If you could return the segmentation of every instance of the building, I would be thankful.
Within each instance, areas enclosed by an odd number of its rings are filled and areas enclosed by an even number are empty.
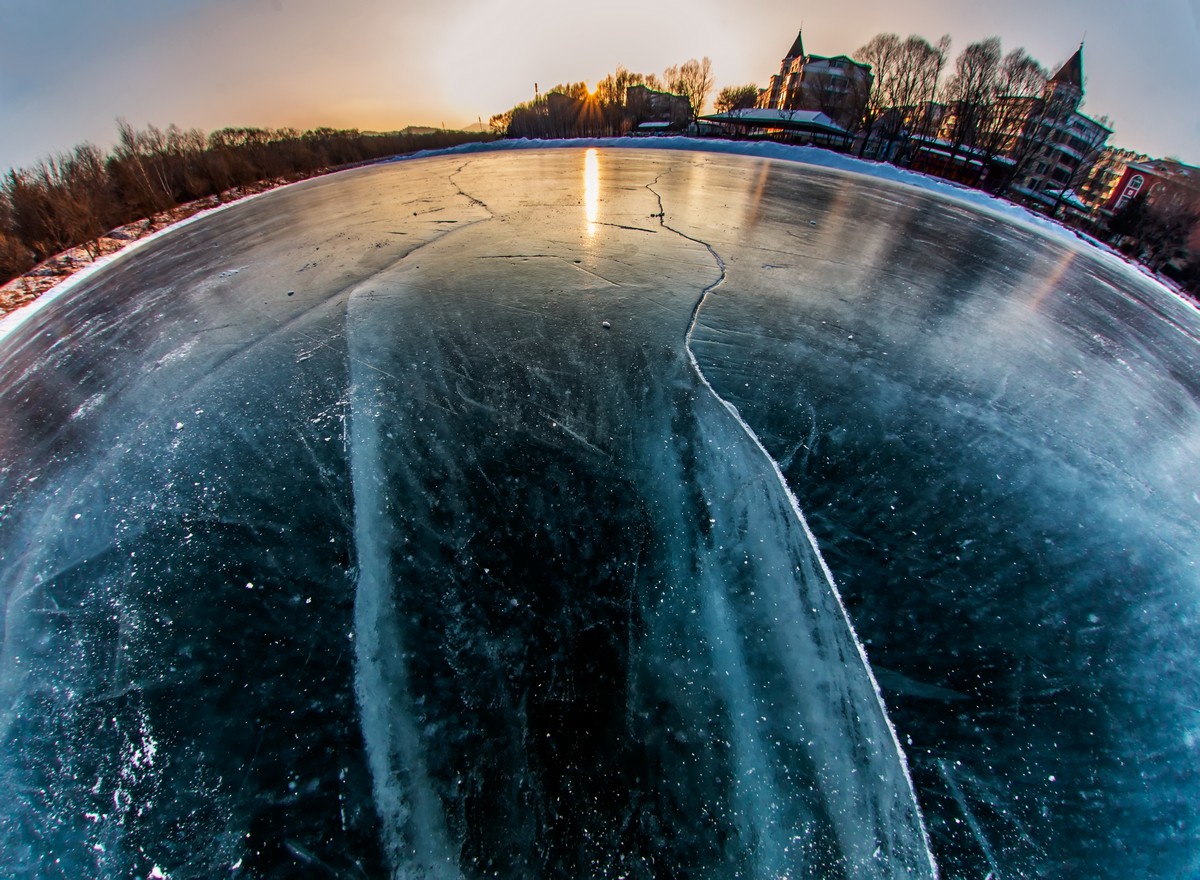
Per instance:
[[[728,136],[764,137],[805,144],[811,144],[843,150],[849,149],[853,136],[820,111],[767,109],[755,107],[728,111],[701,117],[702,121],[716,126],[718,131]]]
[[[647,123],[666,123],[670,129],[684,129],[692,119],[692,110],[687,98],[680,95],[653,90],[641,84],[628,86],[625,95],[625,113],[632,118],[632,123],[635,128]]]
[[[1079,192],[1091,178],[1090,172],[1102,154],[1112,129],[1078,111],[1083,95],[1082,45],[1037,94],[1003,95],[988,103],[961,101],[943,105],[929,104],[917,119],[914,108],[893,108],[885,112],[884,123],[895,125],[889,114],[900,114],[901,128],[911,132],[908,143],[900,148],[912,168],[1025,201],[1028,205],[1057,214],[1061,208],[1084,217],[1091,209]]]
[[[841,128],[852,132],[856,130],[862,119],[873,81],[870,65],[862,64],[844,55],[830,57],[805,54],[801,31],[782,60],[779,73],[770,77],[770,85],[760,92],[756,106],[761,109],[788,111],[796,110],[819,111],[830,118]]]
[[[997,111],[1014,122],[1005,133],[1003,154],[1013,162],[1013,176],[1010,184],[1011,192],[1041,207],[1056,210],[1062,205],[1080,202],[1074,191],[1084,184],[1093,165],[1101,155],[1112,129],[1078,111],[1083,95],[1082,43],[1079,48],[1048,81],[1041,96],[1000,98]]]
[[[1115,213],[1139,195],[1145,197],[1146,206],[1160,212],[1190,211],[1200,214],[1200,169],[1171,159],[1145,159],[1128,164],[1104,206],[1105,210]]]
[[[1137,199],[1141,199],[1147,213],[1156,218],[1160,224],[1180,227],[1179,236],[1186,259],[1193,263],[1200,259],[1200,169],[1171,159],[1152,159],[1128,164],[1102,210],[1110,217],[1116,215]]]
[[[1080,197],[1098,217],[1103,212],[1110,211],[1109,206],[1113,195],[1127,179],[1126,171],[1130,165],[1150,161],[1150,156],[1131,150],[1110,145],[1105,148],[1092,170],[1086,182],[1079,190]]]
[[[1121,250],[1134,256],[1153,270],[1173,279],[1196,297],[1200,299],[1200,169],[1171,159],[1158,159],[1131,163],[1126,168],[1105,206],[1110,228],[1115,234],[1113,241]]]

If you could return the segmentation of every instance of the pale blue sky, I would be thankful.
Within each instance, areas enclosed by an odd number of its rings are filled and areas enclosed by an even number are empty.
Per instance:
[[[1200,0],[862,0],[847,4],[808,4],[776,0],[613,0],[592,4],[564,0],[122,0],[0,0],[0,172],[89,139],[107,149],[113,141],[117,116],[138,126],[174,124],[211,130],[226,126],[337,126],[387,130],[413,124],[461,127],[532,97],[535,81],[543,90],[561,81],[596,80],[619,65],[653,73],[691,57],[710,56],[719,86],[751,82],[764,86],[803,23],[807,51],[822,54],[850,54],[877,32],[918,33],[932,40],[950,32],[955,53],[973,40],[999,34],[1006,51],[1021,45],[1048,67],[1063,62],[1085,38],[1086,113],[1110,116],[1116,144],[1200,164]]]

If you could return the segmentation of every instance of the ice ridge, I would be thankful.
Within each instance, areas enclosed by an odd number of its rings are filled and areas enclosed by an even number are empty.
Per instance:
[[[666,222],[666,212],[662,197],[654,188],[657,179],[646,187],[657,199],[659,211],[656,216],[662,228],[704,247],[717,265],[719,277],[701,291],[694,304],[684,339],[684,345],[690,364],[698,379],[708,391],[731,415],[770,465],[784,492],[810,546],[846,626],[867,675],[892,742],[909,793],[932,876],[938,878],[938,870],[906,756],[883,699],[882,693],[863,644],[855,630],[831,570],[826,562],[797,498],[786,480],[780,467],[734,404],[721,396],[706,377],[692,348],[691,343],[701,310],[709,295],[726,281],[727,265],[710,243],[675,228]]]

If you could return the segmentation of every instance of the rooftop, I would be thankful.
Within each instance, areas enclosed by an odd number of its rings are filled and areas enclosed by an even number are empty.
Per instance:
[[[1082,42],[1076,51],[1060,68],[1051,78],[1049,82],[1073,85],[1082,90],[1083,86],[1082,53],[1083,46]]]

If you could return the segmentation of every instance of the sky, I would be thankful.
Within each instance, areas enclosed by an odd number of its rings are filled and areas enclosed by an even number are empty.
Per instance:
[[[1115,145],[1200,165],[1200,0],[858,0],[847,4],[749,0],[305,0],[0,0],[0,170],[24,166],[88,140],[107,150],[116,140],[116,120],[210,131],[225,127],[341,127],[383,131],[417,124],[461,128],[489,118],[561,82],[596,82],[619,65],[647,74],[694,57],[710,56],[718,87],[753,83],[764,88],[802,26],[806,51],[824,55],[849,54],[880,32],[952,37],[952,56],[973,41],[997,34],[1005,52],[1021,46],[1053,71],[1084,41],[1085,113],[1109,116]]]

